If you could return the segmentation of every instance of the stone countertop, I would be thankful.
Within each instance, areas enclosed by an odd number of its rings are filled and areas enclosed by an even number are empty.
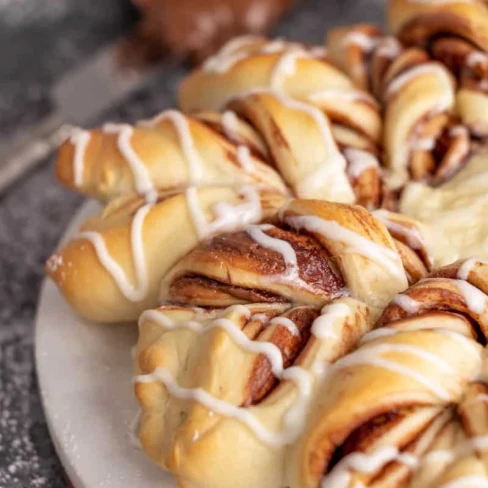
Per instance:
[[[13,186],[0,199],[0,488],[57,488],[66,486],[66,479],[49,437],[44,418],[36,380],[33,351],[34,320],[38,296],[43,277],[44,262],[56,245],[82,199],[63,188],[54,180],[51,157],[43,165]],[[48,90],[51,83],[71,66],[126,30],[134,16],[127,0],[22,0],[0,0],[0,137],[36,120],[49,111]],[[302,4],[283,21],[274,34],[321,44],[327,27],[362,21],[383,21],[384,0],[304,0]],[[108,119],[130,121],[150,116],[174,104],[175,88],[185,69],[176,66],[141,92],[135,94],[121,106],[107,114],[102,114],[99,121]]]

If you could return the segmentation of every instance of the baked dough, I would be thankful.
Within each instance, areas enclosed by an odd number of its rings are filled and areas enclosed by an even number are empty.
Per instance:
[[[156,203],[149,204],[140,198],[127,197],[111,202],[100,215],[87,220],[81,227],[79,232],[58,250],[47,262],[46,273],[57,285],[72,307],[84,318],[98,322],[120,322],[135,321],[142,311],[157,304],[159,282],[169,269],[201,241],[221,232],[241,228],[251,223],[258,223],[274,214],[285,201],[279,194],[260,192],[251,186],[238,189],[228,187],[208,187],[199,189],[191,188],[184,193],[160,194]]]

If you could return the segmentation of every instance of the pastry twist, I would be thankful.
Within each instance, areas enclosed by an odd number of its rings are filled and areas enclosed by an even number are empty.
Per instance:
[[[351,350],[381,312],[382,308],[393,295],[407,287],[406,260],[413,259],[412,270],[421,264],[422,240],[412,222],[384,211],[380,217],[406,244],[394,240],[382,224],[362,207],[311,200],[292,200],[270,224],[247,227],[245,231],[222,234],[198,246],[184,257],[166,276],[162,283],[160,302],[172,304],[142,313],[139,323],[140,331],[136,357],[135,392],[142,408],[139,433],[143,447],[155,462],[174,473],[181,487],[284,487],[284,467],[290,447],[300,436],[307,416],[314,407],[326,367]],[[415,256],[397,253],[395,244],[409,249]],[[249,459],[242,453],[253,453]]]
[[[184,192],[174,192],[160,193],[154,202],[148,203],[140,197],[127,196],[111,202],[100,215],[87,220],[76,234],[47,261],[46,272],[54,281],[73,308],[83,317],[98,322],[120,322],[135,321],[141,312],[157,303],[158,287],[162,278],[180,259],[200,242],[221,232],[236,230],[252,223],[258,223],[272,216],[285,201],[280,194],[260,191],[251,186],[238,189],[231,187],[208,187],[197,189],[193,187]]]
[[[348,203],[356,203],[376,209],[382,201],[382,186],[374,139],[378,137],[376,125],[379,121],[372,105],[363,105],[363,120],[372,120],[361,128],[349,113],[347,122],[353,129],[332,126],[322,111],[311,105],[294,100],[268,90],[262,90],[235,101],[231,106],[239,115],[230,109],[222,113],[206,111],[189,116],[174,110],[164,112],[149,121],[142,121],[134,127],[127,124],[106,124],[101,129],[89,131],[76,129],[61,147],[56,165],[58,178],[64,185],[105,202],[134,192],[150,200],[156,197],[158,191],[181,190],[190,186],[233,185],[249,184],[285,194],[290,188],[294,195],[303,198],[321,198]],[[345,119],[347,112],[346,106],[343,114],[337,116]],[[307,148],[302,147],[305,137],[308,141]],[[242,117],[252,121],[252,127]],[[326,96],[321,103],[328,104]]]
[[[486,404],[487,392],[486,380],[487,366],[485,350],[488,334],[488,264],[473,258],[437,270],[395,298],[385,310],[375,330],[363,337],[359,348],[336,363],[332,368],[326,388],[321,389],[320,406],[309,420],[309,428],[294,448],[295,462],[290,462],[288,486],[342,488],[357,486],[434,488],[484,486],[488,483],[488,428]]]
[[[136,352],[135,394],[143,410],[140,419],[139,436],[144,450],[161,467],[172,472],[180,487],[225,488],[232,486],[277,488],[283,486],[283,468],[288,447],[299,436],[317,390],[322,382],[327,363],[335,361],[353,347],[361,335],[372,328],[368,306],[351,298],[340,298],[327,308],[337,315],[329,315],[326,323],[321,323],[315,308],[285,304],[264,304],[236,305],[227,309],[206,311],[187,307],[168,306],[146,312],[141,316],[139,339]]]
[[[456,95],[456,103],[458,114],[473,136],[483,138],[488,136],[488,5],[482,0],[466,2],[455,1],[445,2],[414,2],[407,0],[395,0],[390,2],[389,11],[389,24],[394,34],[407,44],[425,46],[432,54],[434,58],[438,59],[447,65],[458,79],[459,86]]]
[[[377,103],[369,94],[354,87],[352,81],[333,65],[322,50],[280,40],[269,41],[263,38],[238,38],[224,46],[221,51],[183,81],[179,93],[180,105],[184,111],[232,109],[252,124],[264,140],[274,164],[297,197],[304,198],[324,198],[345,203],[358,203],[371,208],[378,207],[384,197],[378,162],[380,150],[381,120]],[[311,144],[303,145],[304,136]]]
[[[141,121],[134,127],[128,124],[106,124],[100,129],[88,131],[77,128],[61,146],[56,165],[57,178],[67,186],[84,194],[105,202],[118,197],[136,193],[150,200],[156,198],[158,192],[182,190],[190,186],[218,186],[255,185],[285,194],[285,185],[278,174],[269,166],[266,148],[256,133],[242,120],[233,120],[232,130],[225,125],[220,114],[206,114],[199,118],[183,114],[175,110],[168,110],[148,121]],[[223,131],[223,125],[230,130]]]
[[[426,180],[437,184],[447,179],[460,169],[466,161],[471,149],[469,134],[465,127],[457,122],[455,79],[447,67],[435,60],[424,49],[404,47],[396,38],[385,36],[377,29],[367,25],[333,30],[328,37],[329,52],[331,56],[361,88],[371,90],[381,103],[383,109],[384,125],[383,143],[384,147],[384,164],[390,171],[389,183],[394,188],[401,188],[410,180]]]
[[[406,288],[408,281],[414,282],[426,275],[432,264],[420,228],[415,222],[393,213],[382,211],[374,217],[362,208],[320,201],[294,200],[281,209],[277,217],[267,224],[249,227],[239,232],[222,234],[202,243],[184,257],[162,280],[159,298],[161,304],[165,302],[209,307],[226,307],[236,304],[257,303],[286,303],[321,307],[330,301],[346,294],[366,303],[374,310],[382,310],[394,293]],[[386,228],[391,229],[392,238]]]

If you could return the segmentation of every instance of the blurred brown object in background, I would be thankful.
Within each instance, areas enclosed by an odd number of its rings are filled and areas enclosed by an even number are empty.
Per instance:
[[[172,55],[188,57],[195,63],[199,63],[214,52],[231,37],[248,33],[255,34],[266,33],[285,11],[291,8],[299,0],[132,0],[142,13],[142,19],[130,49],[133,59],[140,61],[153,61],[160,58],[167,50]]]

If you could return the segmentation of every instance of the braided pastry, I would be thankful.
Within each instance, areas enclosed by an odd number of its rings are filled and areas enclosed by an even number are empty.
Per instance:
[[[288,446],[299,436],[308,412],[314,406],[314,397],[321,384],[326,365],[345,354],[371,326],[369,311],[365,305],[351,298],[340,298],[327,308],[336,314],[321,322],[315,309],[303,306],[293,307],[288,304],[269,304],[237,305],[224,310],[207,310],[167,306],[146,312],[140,318],[140,333],[136,353],[135,393],[142,407],[140,426],[140,442],[150,457],[164,469],[172,471],[180,487],[283,487],[283,468]]]
[[[381,103],[384,111],[384,131],[383,142],[385,151],[383,164],[390,169],[389,182],[393,188],[401,188],[410,180],[428,180],[437,184],[446,180],[462,167],[471,149],[468,131],[456,121],[454,79],[448,69],[438,62],[432,60],[427,52],[419,48],[404,48],[395,38],[383,36],[378,29],[365,25],[336,29],[327,37],[330,55],[360,86],[373,92]]]
[[[394,34],[407,44],[426,46],[433,56],[446,64],[460,81],[456,97],[457,110],[462,121],[475,137],[488,137],[488,6],[484,0],[420,2],[409,0],[392,0],[389,5],[389,25]]]
[[[264,140],[274,163],[297,197],[304,198],[324,198],[345,203],[357,203],[372,208],[378,207],[385,197],[378,163],[381,123],[378,107],[374,99],[364,91],[356,89],[351,81],[330,62],[323,51],[280,40],[269,41],[263,38],[245,38],[235,40],[225,46],[220,52],[182,82],[179,98],[183,110],[212,110],[230,108],[252,123]],[[310,137],[310,144],[304,147],[302,143],[304,137]],[[245,75],[252,69],[253,76]]]
[[[84,194],[105,201],[132,193],[136,193],[151,200],[157,197],[158,191],[172,191],[194,185],[198,186],[237,185],[247,184],[264,187],[283,193],[287,191],[279,175],[267,164],[266,149],[252,129],[239,119],[235,121],[231,135],[237,145],[227,139],[224,133],[217,133],[214,125],[221,126],[222,122],[220,114],[198,118],[187,116],[175,110],[169,110],[148,121],[142,121],[135,127],[125,124],[105,124],[101,129],[92,131],[76,130],[61,146],[56,166],[57,176],[63,184]]]
[[[244,231],[222,234],[200,245],[187,255],[166,275],[161,288],[160,301],[173,304],[143,313],[139,322],[140,331],[136,358],[136,393],[142,408],[140,438],[146,451],[158,464],[174,473],[181,486],[282,486],[283,464],[289,446],[299,437],[308,411],[314,406],[316,390],[325,366],[348,352],[371,325],[389,299],[407,286],[407,276],[394,244],[406,245],[392,239],[383,225],[361,207],[318,201],[293,200],[282,209],[273,224],[249,227]],[[398,236],[420,250],[422,241],[411,222],[386,212],[381,218],[393,228]],[[252,451],[252,462],[237,454]],[[227,361],[234,366],[232,371],[219,367]],[[230,463],[231,456],[243,462]]]
[[[253,226],[234,234],[222,234],[202,243],[184,257],[163,279],[160,294],[160,302],[218,307],[257,302],[298,304],[321,307],[331,300],[347,294],[366,303],[374,310],[381,310],[394,293],[406,288],[408,278],[413,282],[426,275],[430,266],[428,252],[417,224],[400,216],[386,212],[379,216],[384,223],[395,231],[397,239],[392,239],[381,223],[361,207],[336,204],[320,201],[308,201],[294,200],[281,209],[278,217],[269,224]]]
[[[133,387],[142,410],[138,433],[144,450],[184,488],[239,488],[468,488],[488,485],[487,429],[488,367],[485,350],[488,339],[488,263],[470,256],[487,253],[488,177],[487,33],[488,8],[485,0],[390,0],[389,23],[395,38],[368,24],[336,29],[327,38],[327,51],[297,43],[252,36],[233,40],[182,81],[178,99],[183,113],[172,109],[138,125],[108,124],[97,130],[75,130],[61,147],[55,170],[62,183],[107,205],[98,216],[87,220],[76,235],[48,260],[46,270],[74,309],[85,318],[104,323],[140,320]]]
[[[484,486],[488,485],[486,402],[486,375],[488,371],[484,347],[488,336],[488,264],[471,258],[437,270],[395,298],[384,312],[378,323],[379,328],[364,336],[358,349],[337,362],[332,368],[326,388],[321,389],[318,407],[309,421],[308,428],[294,450],[296,461],[286,463],[290,468],[287,486],[341,488],[356,486],[435,488]]]
[[[113,201],[99,216],[86,220],[79,232],[48,260],[46,267],[47,274],[52,278],[73,308],[83,317],[99,322],[135,321],[143,310],[157,304],[158,285],[165,273],[199,242],[221,232],[236,230],[250,223],[258,223],[273,215],[284,202],[283,197],[276,193],[260,192],[252,187],[244,187],[240,190],[229,187],[208,187],[199,189],[191,188],[185,193],[173,192],[159,195],[155,202],[147,203],[140,198],[126,197]]]

